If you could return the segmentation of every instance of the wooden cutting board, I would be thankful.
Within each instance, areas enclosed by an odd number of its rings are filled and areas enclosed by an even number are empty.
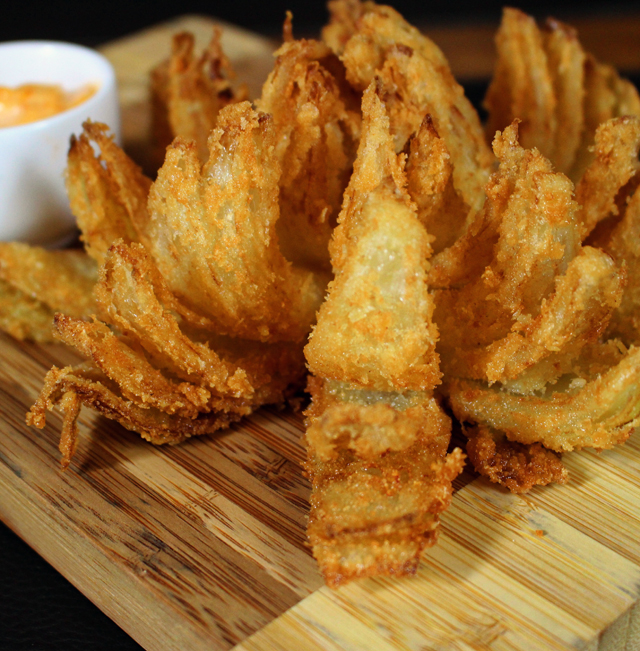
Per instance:
[[[83,411],[79,449],[67,473],[60,473],[57,447],[61,418],[55,412],[44,431],[26,428],[23,416],[36,397],[47,369],[75,362],[74,354],[61,347],[22,344],[0,335],[0,517],[145,648],[156,650],[209,649],[280,650],[343,649],[476,651],[541,650],[636,651],[640,646],[640,436],[636,433],[625,446],[598,454],[589,450],[567,456],[570,484],[539,489],[518,497],[470,475],[460,478],[451,508],[443,517],[439,544],[427,553],[416,578],[408,580],[363,580],[333,592],[325,587],[307,547],[305,533],[309,487],[299,465],[304,455],[302,417],[294,412],[265,409],[220,435],[192,440],[176,447],[155,448],[113,423]],[[123,108],[125,145],[133,152],[144,154],[147,128],[146,77],[148,70],[168,53],[170,33],[181,27],[192,30],[202,46],[210,35],[210,20],[191,16],[103,48],[118,70]],[[272,63],[272,43],[232,27],[225,32],[225,46],[240,75],[249,82],[255,96]]]

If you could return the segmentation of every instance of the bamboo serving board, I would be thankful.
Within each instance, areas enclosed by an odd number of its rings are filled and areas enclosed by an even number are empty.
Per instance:
[[[443,515],[439,544],[428,551],[415,579],[358,581],[334,592],[324,587],[304,537],[310,488],[299,465],[304,456],[302,416],[294,412],[265,409],[219,435],[192,440],[175,447],[160,448],[85,410],[80,418],[81,436],[76,457],[67,472],[60,473],[57,446],[62,418],[55,412],[43,431],[26,428],[23,416],[38,394],[46,369],[75,362],[73,353],[61,347],[18,343],[0,334],[0,517],[145,648],[152,650],[241,649],[245,651],[339,649],[394,651],[402,649],[456,651],[530,651],[539,650],[636,651],[640,646],[640,436],[636,433],[626,445],[598,454],[587,450],[565,458],[572,478],[568,485],[536,489],[526,496],[516,496],[467,474],[458,481],[452,507]],[[125,147],[143,156],[147,129],[146,80],[148,70],[169,52],[169,35],[181,27],[195,32],[202,46],[210,36],[210,20],[192,16],[102,48],[118,70],[123,111]],[[254,97],[272,64],[270,41],[231,27],[225,31],[225,47],[242,79],[249,82]]]

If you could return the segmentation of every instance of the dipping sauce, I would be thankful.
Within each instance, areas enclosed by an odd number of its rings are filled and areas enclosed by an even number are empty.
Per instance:
[[[63,112],[84,102],[97,92],[97,87],[92,84],[83,87],[75,91],[67,92],[59,85],[33,84],[25,84],[16,88],[0,87],[0,128],[22,125],[44,119]]]

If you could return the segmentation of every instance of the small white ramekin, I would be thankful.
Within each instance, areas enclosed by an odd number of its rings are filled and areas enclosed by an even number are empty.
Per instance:
[[[68,91],[74,91],[93,83],[99,90],[83,103],[64,112],[33,123],[0,129],[0,241],[17,240],[50,247],[62,244],[75,235],[75,220],[71,214],[64,184],[64,172],[70,136],[81,132],[83,122],[88,119],[106,123],[120,141],[120,119],[115,74],[111,65],[105,57],[93,50],[73,44],[47,41],[17,41],[0,44],[0,86],[16,87],[27,83],[58,84]]]

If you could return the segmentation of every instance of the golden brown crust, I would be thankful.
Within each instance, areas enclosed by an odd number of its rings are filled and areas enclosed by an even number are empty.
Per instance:
[[[342,211],[331,244],[332,262],[336,276],[329,288],[329,295],[321,307],[316,325],[305,352],[311,371],[322,377],[357,383],[364,388],[383,390],[429,390],[439,382],[440,376],[435,348],[437,332],[430,320],[434,302],[426,287],[427,258],[430,252],[429,237],[417,218],[414,207],[404,187],[406,183],[403,168],[404,157],[395,155],[389,132],[389,121],[374,80],[363,98],[363,133],[353,174],[346,192]]]
[[[43,389],[38,399],[27,415],[27,424],[41,428],[45,425],[47,411],[59,403],[64,412],[60,446],[62,469],[68,467],[77,445],[78,432],[76,423],[81,405],[87,406],[104,416],[139,434],[147,440],[155,444],[176,444],[190,437],[211,433],[249,414],[254,409],[249,405],[236,404],[222,405],[220,410],[204,414],[195,419],[167,414],[153,408],[142,408],[120,396],[117,387],[98,371],[89,367],[81,367],[60,369],[53,367],[46,376]]]
[[[109,248],[116,239],[132,242],[145,241],[148,220],[147,199],[151,181],[133,161],[115,143],[113,137],[108,135],[108,126],[88,121],[83,124],[83,133],[77,137],[72,137],[66,172],[66,185],[72,211],[76,219],[86,251],[98,264],[102,264]],[[100,156],[95,155],[92,143],[99,148]]]
[[[483,199],[482,189],[488,177],[494,159],[485,142],[478,115],[465,96],[462,88],[454,79],[444,55],[434,43],[405,21],[401,15],[391,7],[368,2],[364,3],[337,3],[333,12],[336,19],[325,36],[333,47],[337,47],[347,71],[347,79],[356,90],[364,91],[375,77],[379,78],[380,94],[388,113],[396,151],[403,151],[407,140],[418,128],[427,114],[431,114],[436,130],[445,141],[453,164],[453,184],[468,206],[475,210],[481,207]]]
[[[568,480],[568,473],[558,455],[537,443],[527,445],[508,440],[484,426],[465,428],[465,434],[469,437],[466,447],[466,452],[476,471],[494,482],[504,486],[514,493],[528,492],[533,486],[554,483],[565,484]]]
[[[620,78],[613,68],[599,63],[582,49],[575,30],[557,20],[548,20],[543,29],[539,29],[533,18],[516,9],[505,7],[501,25],[496,37],[497,59],[494,75],[485,99],[485,104],[489,113],[486,130],[487,139],[493,139],[496,132],[503,129],[515,119],[522,120],[521,141],[526,149],[535,147],[552,162],[556,170],[564,173],[577,182],[593,159],[592,147],[597,126],[609,120],[626,115],[640,116],[640,98],[632,84]]]
[[[330,270],[328,246],[352,167],[360,125],[360,113],[348,107],[349,98],[341,81],[344,77],[344,68],[340,62],[322,42],[310,40],[288,41],[275,53],[276,63],[263,88],[261,98],[255,103],[258,109],[272,116],[274,129],[277,134],[275,157],[283,170],[279,181],[280,193],[279,201],[281,214],[277,229],[280,245],[285,257],[296,264]]]
[[[505,8],[496,40],[498,55],[494,76],[485,99],[485,104],[489,113],[486,130],[488,140],[492,140],[497,131],[503,130],[517,118],[521,121],[520,136],[523,146],[527,149],[535,147],[546,157],[553,153],[557,124],[556,107],[557,103],[542,36],[533,18],[516,9]]]
[[[375,79],[364,93],[362,137],[353,173],[330,249],[336,277],[320,310],[317,325],[304,352],[315,377],[308,382],[313,401],[307,415],[308,474],[312,482],[311,506],[308,533],[315,557],[328,585],[335,587],[351,579],[382,574],[400,576],[414,573],[423,549],[437,540],[438,515],[450,504],[453,478],[461,471],[463,454],[458,450],[446,456],[452,425],[431,393],[440,378],[436,349],[437,331],[431,320],[432,302],[426,283],[430,240],[405,189],[404,156],[395,155],[386,109],[380,97],[380,85]]]
[[[92,292],[97,276],[97,264],[82,250],[49,250],[17,242],[0,243],[0,328],[16,338],[46,343],[54,341],[52,330],[54,312],[63,309],[75,317],[88,317],[96,312],[96,305]]]
[[[431,117],[428,113],[421,125],[411,139],[406,166],[408,193],[416,204],[418,217],[425,227],[429,235],[433,237],[432,248],[434,255],[449,247],[463,234],[470,209],[456,190],[453,183],[453,165],[445,142],[437,133]]]
[[[582,240],[591,233],[598,223],[610,216],[618,213],[616,199],[619,192],[637,173],[640,168],[638,153],[640,149],[640,118],[635,116],[624,116],[624,117],[612,119],[598,126],[594,138],[593,158],[577,185],[575,192],[576,200],[581,207],[579,215],[582,229]]]
[[[308,533],[315,557],[328,584],[333,587],[352,579],[381,574],[398,576],[414,574],[423,548],[436,542],[439,514],[447,508],[451,499],[451,482],[462,470],[464,457],[458,448],[445,459],[450,427],[443,418],[440,435],[429,439],[419,437],[412,446],[401,452],[390,452],[372,460],[362,460],[350,453],[341,453],[336,460],[324,464],[311,455],[307,468],[313,487]]]
[[[282,404],[291,386],[299,383],[305,372],[301,341],[309,331],[327,279],[290,264],[280,252],[274,227],[280,214],[278,202],[280,169],[275,158],[275,135],[271,118],[253,110],[247,102],[223,108],[208,145],[215,156],[201,168],[194,144],[176,139],[153,186],[106,135],[102,125],[85,124],[85,132],[72,149],[69,185],[77,191],[75,206],[85,220],[85,242],[102,266],[96,293],[101,320],[87,321],[59,313],[55,322],[56,335],[90,360],[89,365],[52,372],[28,420],[41,428],[47,408],[59,403],[66,413],[63,429],[63,464],[68,465],[77,437],[76,421],[81,403],[96,410],[155,443],[176,442],[193,435],[211,432],[267,403]],[[100,146],[100,159],[93,154],[90,139]]]
[[[304,340],[321,299],[326,278],[289,263],[279,249],[276,226],[279,216],[279,189],[280,169],[275,150],[277,135],[271,118],[252,109],[248,101],[231,105],[221,111],[216,128],[209,139],[210,161],[202,168],[193,144],[178,138],[167,151],[167,157],[149,194],[150,225],[148,250],[172,293],[192,311],[211,320],[217,332],[259,341],[279,341]]]
[[[233,90],[231,82],[235,74],[221,46],[221,29],[215,26],[209,45],[198,58],[195,54],[195,40],[193,35],[185,31],[173,37],[172,52],[168,61],[163,62],[151,72],[152,129],[160,163],[164,157],[164,150],[174,138],[179,136],[195,142],[200,160],[205,162],[208,156],[207,139],[216,122],[219,111],[225,106],[246,99],[246,89]]]
[[[52,330],[54,311],[41,302],[26,295],[22,292],[4,281],[0,280],[0,329],[16,339],[34,341],[40,343],[50,343],[54,341]]]
[[[631,347],[615,360],[595,365],[593,375],[587,369],[576,366],[574,376],[568,374],[559,385],[550,387],[545,394],[519,395],[475,381],[453,379],[447,382],[445,389],[455,416],[463,422],[480,424],[506,434],[509,439],[528,445],[537,442],[554,451],[560,452],[587,447],[605,449],[624,442],[640,423],[640,349]]]

